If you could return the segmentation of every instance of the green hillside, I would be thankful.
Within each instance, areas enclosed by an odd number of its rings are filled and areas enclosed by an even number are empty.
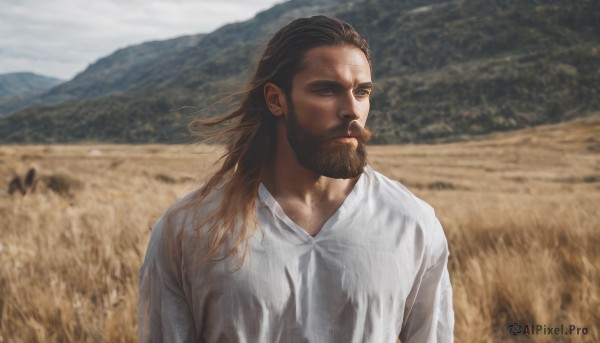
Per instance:
[[[0,97],[15,96],[42,91],[44,91],[64,81],[58,79],[27,72],[20,73],[16,73],[0,74]]]
[[[36,74],[28,72],[17,72],[15,73],[0,74],[0,118],[4,112],[5,113],[14,108],[15,108],[15,104],[21,103],[24,99],[29,99],[37,96],[40,94],[65,81],[55,78]]]
[[[323,13],[337,16],[351,23],[369,40],[373,55],[375,88],[369,122],[376,143],[425,142],[465,138],[486,133],[564,120],[600,110],[600,2],[581,0],[464,0],[460,1],[394,0],[347,1],[337,0],[301,1],[295,0],[275,6],[248,21],[225,26],[211,33],[181,42],[176,48],[159,46],[145,52],[151,56],[142,63],[135,63],[137,54],[127,48],[100,60],[73,80],[53,89],[36,101],[44,106],[34,106],[0,119],[0,142],[71,142],[90,141],[138,143],[157,142],[175,143],[186,141],[186,124],[193,116],[210,116],[224,111],[228,106],[215,104],[226,94],[240,90],[267,39],[283,24],[293,18]],[[128,60],[134,67],[123,68],[121,60]],[[45,102],[44,98],[60,99],[61,103]]]

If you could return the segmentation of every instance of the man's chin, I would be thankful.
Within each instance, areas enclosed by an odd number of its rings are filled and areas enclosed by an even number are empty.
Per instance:
[[[362,167],[362,168],[354,170],[327,170],[319,174],[326,177],[334,179],[353,179],[359,176],[363,173],[364,169],[364,167]]]
[[[366,164],[366,156],[361,156],[357,148],[359,144],[356,140],[356,146],[351,143],[353,142],[341,142],[337,141],[323,146],[315,166],[312,170],[321,175],[332,178],[341,179],[350,179],[359,176],[363,171]]]

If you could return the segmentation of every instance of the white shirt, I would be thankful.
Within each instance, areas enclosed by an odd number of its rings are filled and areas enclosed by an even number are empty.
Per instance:
[[[191,225],[183,225],[183,234],[176,243],[182,248],[173,270],[166,258],[169,251],[164,230],[176,230],[181,224],[166,226],[164,214],[154,226],[145,259],[139,274],[139,342],[340,342],[395,342],[398,337],[405,343],[418,342],[453,342],[454,314],[452,304],[452,291],[447,266],[449,252],[444,232],[431,207],[416,197],[398,182],[391,180],[367,167],[341,206],[314,237],[290,220],[265,187],[261,183],[257,205],[257,216],[260,227],[249,240],[249,254],[241,268],[233,273],[224,261],[210,261],[199,266],[192,266],[193,251],[201,245],[194,241]]]

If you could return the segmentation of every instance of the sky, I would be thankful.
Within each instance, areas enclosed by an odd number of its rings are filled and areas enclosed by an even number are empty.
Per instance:
[[[257,12],[265,10],[284,0],[103,0],[0,0],[0,74],[15,72],[32,72],[43,75],[68,80],[102,57],[109,55],[120,48],[148,41],[167,39],[189,34],[208,33],[226,24],[252,18]]]

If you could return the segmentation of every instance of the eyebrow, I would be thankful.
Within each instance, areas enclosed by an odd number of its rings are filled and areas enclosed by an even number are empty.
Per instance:
[[[317,80],[309,82],[308,86],[313,88],[318,87],[343,88],[341,87],[343,87],[341,83],[336,81],[330,80]],[[373,87],[373,83],[369,81],[370,82],[365,82],[358,84],[358,88],[371,88]]]

